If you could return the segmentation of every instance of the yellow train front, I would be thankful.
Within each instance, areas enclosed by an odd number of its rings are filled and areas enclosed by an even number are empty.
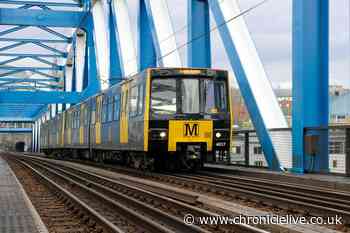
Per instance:
[[[181,169],[199,169],[205,161],[213,161],[218,154],[228,153],[230,144],[230,133],[231,119],[228,77],[227,71],[222,71],[207,69],[155,69],[150,72],[151,91],[150,96],[149,125],[149,153],[155,162],[155,166],[159,168],[166,168],[166,170]]]
[[[89,98],[83,102],[75,105],[55,117],[41,124],[41,147],[43,152],[56,156],[82,158],[103,162],[115,162],[138,168],[147,169],[169,170],[180,169],[199,169],[205,161],[213,161],[216,155],[229,152],[231,118],[228,77],[227,71],[207,69],[156,68],[148,69]]]

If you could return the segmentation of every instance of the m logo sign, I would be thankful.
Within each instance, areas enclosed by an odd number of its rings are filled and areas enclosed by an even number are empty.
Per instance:
[[[196,123],[185,123],[184,126],[184,136],[188,137],[193,136],[199,136],[199,125]]]

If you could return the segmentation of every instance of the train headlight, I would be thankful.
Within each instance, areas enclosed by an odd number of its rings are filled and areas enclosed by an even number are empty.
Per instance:
[[[159,135],[161,138],[165,138],[167,136],[166,132],[162,131],[162,133],[161,131]]]
[[[152,141],[153,140],[159,140],[164,141],[162,140],[167,140],[168,134],[167,129],[151,129],[150,136]]]
[[[215,134],[216,138],[221,138],[221,136],[222,136],[220,132],[218,132]]]

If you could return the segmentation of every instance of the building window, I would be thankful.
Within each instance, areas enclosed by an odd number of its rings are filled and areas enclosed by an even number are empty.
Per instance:
[[[337,160],[333,160],[332,163],[333,161],[333,168],[337,168]]]
[[[237,146],[233,147],[233,153],[236,154],[241,154],[241,146]]]
[[[332,154],[343,154],[345,153],[344,148],[344,143],[342,142],[334,142],[334,141],[329,143],[329,153]]]
[[[262,147],[260,146],[256,146],[258,147],[254,147],[254,154],[262,154]]]
[[[264,166],[263,165],[263,161],[255,161],[255,166],[260,167]]]

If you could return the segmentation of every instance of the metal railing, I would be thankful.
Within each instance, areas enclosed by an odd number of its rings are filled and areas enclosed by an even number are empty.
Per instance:
[[[234,130],[232,136],[233,140],[230,155],[221,160],[216,160],[219,162],[232,165],[237,165],[251,167],[267,168],[267,163],[257,136],[255,130],[250,129],[244,130]],[[329,173],[350,175],[350,125],[333,125],[323,128],[309,128],[305,129],[304,135],[307,135],[310,131],[321,130],[328,130],[329,134]],[[274,142],[275,149],[279,156],[283,161],[286,168],[292,168],[292,133],[291,128],[286,128],[284,129],[278,129],[270,130],[271,137]]]

